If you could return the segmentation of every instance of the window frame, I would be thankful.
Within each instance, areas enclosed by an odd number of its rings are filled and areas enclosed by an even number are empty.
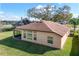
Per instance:
[[[53,44],[53,37],[48,36],[47,39],[47,43],[49,44]]]
[[[37,40],[37,32],[33,32],[33,40]]]
[[[32,40],[32,31],[27,31],[27,40]]]
[[[26,31],[24,31],[23,34],[23,38],[26,38]]]

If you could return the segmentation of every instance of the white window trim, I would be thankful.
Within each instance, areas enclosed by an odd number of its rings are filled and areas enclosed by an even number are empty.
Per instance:
[[[28,30],[26,34],[26,39],[30,41],[34,40],[33,39],[33,31],[32,34],[32,39],[31,40],[27,38],[28,36]]]

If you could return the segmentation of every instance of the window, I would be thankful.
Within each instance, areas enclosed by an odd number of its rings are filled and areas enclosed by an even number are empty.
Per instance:
[[[27,34],[27,39],[32,40],[32,31],[28,31]]]
[[[26,38],[26,33],[24,31],[23,37]]]
[[[37,35],[35,31],[34,34],[34,40],[37,40]]]
[[[51,44],[53,44],[53,37],[48,37],[48,38],[47,42]]]
[[[34,40],[37,40],[36,36],[35,38],[34,36]]]

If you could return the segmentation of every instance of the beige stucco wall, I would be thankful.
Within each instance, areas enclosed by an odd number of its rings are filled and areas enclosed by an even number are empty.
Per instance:
[[[63,49],[65,43],[68,36],[70,32],[69,30],[61,39],[61,49]]]
[[[37,32],[37,40],[33,40],[33,37],[32,40],[29,40],[26,38],[23,38],[23,33],[24,31],[22,31],[22,40],[29,41],[31,42],[40,44],[48,46],[57,48],[61,48],[61,39],[62,37],[54,33],[50,33],[42,32]],[[47,41],[47,37],[49,36],[53,37],[53,44],[48,44]],[[27,31],[24,32],[28,33],[27,32]],[[27,35],[25,36],[27,37]],[[32,32],[33,34],[33,31]]]

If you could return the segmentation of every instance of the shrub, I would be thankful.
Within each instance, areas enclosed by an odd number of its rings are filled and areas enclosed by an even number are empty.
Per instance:
[[[1,29],[2,32],[7,31],[11,31],[15,28],[11,25],[3,25]]]
[[[3,29],[1,30],[3,31],[11,31],[15,28],[5,28]]]

